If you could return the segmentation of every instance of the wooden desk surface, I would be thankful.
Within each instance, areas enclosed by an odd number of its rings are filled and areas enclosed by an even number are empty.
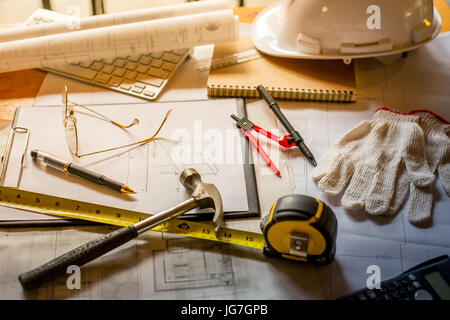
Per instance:
[[[12,120],[16,106],[32,106],[47,73],[43,71],[33,69],[14,72],[4,73],[0,73],[0,121]],[[434,0],[435,5],[442,18],[442,28],[441,33],[450,31],[450,9],[445,0]],[[264,7],[238,7],[233,9],[238,16],[241,22],[250,23]]]

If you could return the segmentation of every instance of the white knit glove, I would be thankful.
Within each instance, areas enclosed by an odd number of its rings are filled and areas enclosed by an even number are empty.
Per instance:
[[[318,184],[319,189],[330,195],[338,195],[346,188],[342,198],[342,205],[349,209],[364,209],[368,213],[374,215],[380,215],[391,213],[391,200],[398,198],[393,196],[400,177],[404,178],[405,171],[412,184],[418,187],[426,187],[431,185],[435,178],[428,165],[425,154],[424,141],[424,135],[419,123],[420,116],[400,114],[382,108],[377,111],[372,121],[364,121],[344,135],[337,144],[333,146],[319,162],[312,174],[313,178]]]
[[[420,117],[420,124],[423,130],[425,137],[425,152],[431,172],[434,174],[438,171],[441,182],[447,195],[450,196],[450,139],[448,135],[450,132],[450,126],[447,121],[427,111],[413,111],[409,113]],[[413,223],[422,223],[428,221],[431,217],[433,198],[433,185],[419,187],[412,183],[405,171],[400,173],[395,189],[401,191],[396,194],[391,203],[390,212],[396,212],[406,198],[408,187],[410,191],[410,198],[407,213],[408,220]]]

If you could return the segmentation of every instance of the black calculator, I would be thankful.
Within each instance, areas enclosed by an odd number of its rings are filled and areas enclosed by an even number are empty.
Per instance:
[[[424,262],[404,272],[400,275],[392,279],[381,282],[380,289],[362,289],[340,298],[337,300],[450,300],[450,259],[447,255],[443,255]]]

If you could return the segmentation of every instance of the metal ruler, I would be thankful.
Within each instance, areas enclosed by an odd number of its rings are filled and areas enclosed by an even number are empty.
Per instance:
[[[111,207],[70,199],[32,192],[10,187],[0,186],[0,206],[9,207],[39,213],[59,216],[68,218],[72,218],[119,226],[128,226],[149,217],[151,214]],[[263,234],[256,233],[226,228],[221,228],[217,238],[214,232],[214,225],[211,223],[190,221],[179,219],[173,219],[162,223],[151,230],[153,231],[164,232],[174,234],[182,235],[190,237],[239,245],[263,250],[264,246],[264,238]]]
[[[257,59],[262,57],[262,54],[256,49],[249,49],[237,53],[216,57],[212,59],[208,59],[200,60],[197,64],[197,70],[202,71],[218,69],[229,66],[249,61]]]

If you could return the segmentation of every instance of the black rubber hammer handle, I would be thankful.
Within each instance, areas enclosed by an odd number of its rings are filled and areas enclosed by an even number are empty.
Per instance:
[[[66,273],[68,267],[72,265],[81,266],[103,255],[104,254],[138,236],[138,233],[133,225],[127,227],[123,227],[117,230],[72,250],[30,271],[21,274],[18,279],[24,289],[29,290],[41,285],[42,284],[52,278]]]

